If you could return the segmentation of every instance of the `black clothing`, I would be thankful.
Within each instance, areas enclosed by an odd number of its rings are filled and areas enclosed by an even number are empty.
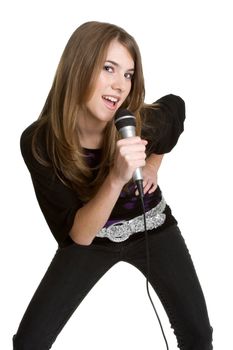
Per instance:
[[[97,237],[89,247],[73,243],[67,247],[58,249],[49,267],[25,313],[17,333],[14,338],[14,350],[49,350],[57,336],[83,299],[97,282],[112,266],[121,261],[129,263],[137,268],[145,275],[147,270],[144,233],[137,233],[122,243],[114,243],[107,239]],[[173,225],[159,232],[155,230],[148,231],[149,244],[150,248],[151,275],[150,282],[160,299],[169,318],[178,342],[179,348],[183,350],[212,350],[212,329],[209,323],[204,297],[188,250],[177,226]],[[77,345],[74,344],[71,348],[75,348],[79,345],[77,336]],[[156,349],[156,338],[154,341]]]
[[[137,268],[146,276],[147,270],[147,258],[144,232],[136,233],[123,242],[115,243],[106,238],[95,237],[89,246],[77,244],[71,240],[69,234],[76,212],[84,203],[78,198],[77,193],[66,186],[62,183],[51,168],[42,166],[34,159],[31,149],[32,136],[36,123],[34,123],[23,132],[21,139],[21,150],[26,164],[30,172],[35,191],[40,207],[53,234],[59,245],[58,249],[46,273],[34,295],[27,309],[16,334],[13,338],[14,350],[48,350],[72,314],[97,281],[113,266],[120,261],[128,262]],[[204,296],[189,253],[169,206],[165,207],[166,220],[160,227],[148,231],[148,237],[150,253],[150,272],[149,281],[158,295],[168,316],[177,339],[179,348],[183,350],[212,350],[212,329],[209,322]],[[179,96],[167,95],[157,101],[160,105],[159,109],[154,109],[143,111],[142,120],[142,137],[148,140],[147,154],[155,153],[160,154],[170,152],[175,145],[182,131],[185,117],[185,108],[183,100]],[[140,198],[134,195],[134,186],[130,192],[122,191],[105,226],[117,221],[126,220],[141,214]],[[146,195],[144,199],[147,211],[158,204],[161,198],[161,191],[159,186],[154,193]],[[90,166],[100,161],[101,150],[92,150],[86,149]],[[45,140],[42,133],[40,137],[40,145],[43,149]]]
[[[21,150],[24,160],[30,172],[37,199],[44,216],[51,231],[60,246],[66,245],[69,239],[68,235],[73,224],[74,218],[77,211],[84,204],[78,197],[77,193],[63,184],[61,180],[56,176],[52,168],[46,167],[38,163],[33,156],[31,148],[32,136],[36,126],[36,121],[23,132],[20,142]],[[173,95],[168,95],[159,99],[160,108],[155,110],[145,110],[142,117],[142,138],[148,139],[148,156],[152,153],[161,154],[169,152],[175,145],[179,137],[183,130],[183,125],[185,118],[185,106],[184,102],[180,97]],[[114,222],[130,219],[141,214],[141,207],[140,198],[134,194],[134,185],[132,185],[131,190],[126,192],[122,191],[105,226],[107,227]],[[156,206],[161,199],[161,191],[159,186],[154,193],[150,194],[147,193],[144,199],[146,211]],[[100,160],[101,154],[101,150],[91,150],[85,149],[90,166],[96,165]],[[162,228],[164,228],[177,222],[173,216],[168,205],[165,210],[166,220]],[[45,150],[45,136],[42,132],[39,136],[40,147]],[[158,230],[162,229],[159,226]]]

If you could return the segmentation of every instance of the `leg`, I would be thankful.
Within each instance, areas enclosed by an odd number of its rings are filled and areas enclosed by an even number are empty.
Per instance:
[[[57,336],[74,311],[97,281],[105,274],[107,270],[117,262],[116,254],[108,250],[95,245],[87,246],[73,244],[70,246],[62,249],[58,249],[46,273],[34,295],[27,309],[17,332],[13,339],[14,346],[14,350],[45,350],[50,349]]]
[[[178,227],[175,225],[157,233],[150,231],[149,236],[150,262],[150,276],[149,281],[155,290],[161,301],[169,318],[172,327],[177,338],[179,348],[183,350],[212,350],[212,329],[209,323],[208,315],[204,296],[196,273],[188,250]],[[145,276],[147,272],[145,246],[144,237],[128,250],[127,254],[128,258],[128,262],[136,266]]]

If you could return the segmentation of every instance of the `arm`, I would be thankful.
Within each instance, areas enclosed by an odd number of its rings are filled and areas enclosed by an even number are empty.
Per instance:
[[[136,168],[145,166],[145,146],[147,141],[142,140],[138,137],[131,137],[133,138],[124,139],[117,141],[116,154],[113,167],[110,171],[108,175],[97,193],[90,201],[77,211],[74,220],[73,225],[70,231],[70,236],[74,242],[83,245],[89,245],[92,241],[100,229],[105,225],[118,198],[124,185],[130,180]]]
[[[151,154],[146,161],[146,165],[143,169],[144,185],[144,193],[150,193],[154,192],[157,186],[157,174],[164,154],[169,152],[173,149],[177,142],[181,133],[184,131],[185,109],[185,102],[178,96],[170,94],[163,97],[155,102],[160,105],[156,109],[146,108],[142,115],[142,138],[148,139],[148,149]],[[135,193],[138,194],[137,190]]]
[[[75,216],[73,225],[70,232],[70,236],[72,240],[79,244],[85,245],[89,245],[92,241],[96,234],[104,225],[108,219],[115,204],[119,196],[123,186],[120,182],[116,180],[111,172],[106,178],[100,189],[95,196],[88,203],[78,210]]]
[[[149,193],[151,193],[155,191],[157,187],[157,174],[161,164],[164,155],[160,155],[153,153],[146,160],[146,164],[143,169],[143,182],[144,194]],[[135,194],[138,195],[138,190],[136,190]]]

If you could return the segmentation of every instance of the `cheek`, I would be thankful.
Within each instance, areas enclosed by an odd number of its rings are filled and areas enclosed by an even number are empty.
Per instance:
[[[108,80],[106,76],[107,75],[103,73],[106,73],[102,71],[99,76],[96,82],[95,89],[96,90],[98,91],[100,88],[106,87],[105,86],[108,82]]]
[[[125,100],[130,94],[132,89],[132,85],[131,82],[125,91]]]

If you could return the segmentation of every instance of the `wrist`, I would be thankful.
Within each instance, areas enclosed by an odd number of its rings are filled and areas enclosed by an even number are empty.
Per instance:
[[[111,187],[112,188],[116,190],[117,190],[121,191],[125,184],[125,182],[123,182],[111,169],[108,176],[108,180]]]
[[[160,166],[164,155],[151,154],[146,160],[146,164],[151,167],[155,170],[158,171],[158,170]]]

